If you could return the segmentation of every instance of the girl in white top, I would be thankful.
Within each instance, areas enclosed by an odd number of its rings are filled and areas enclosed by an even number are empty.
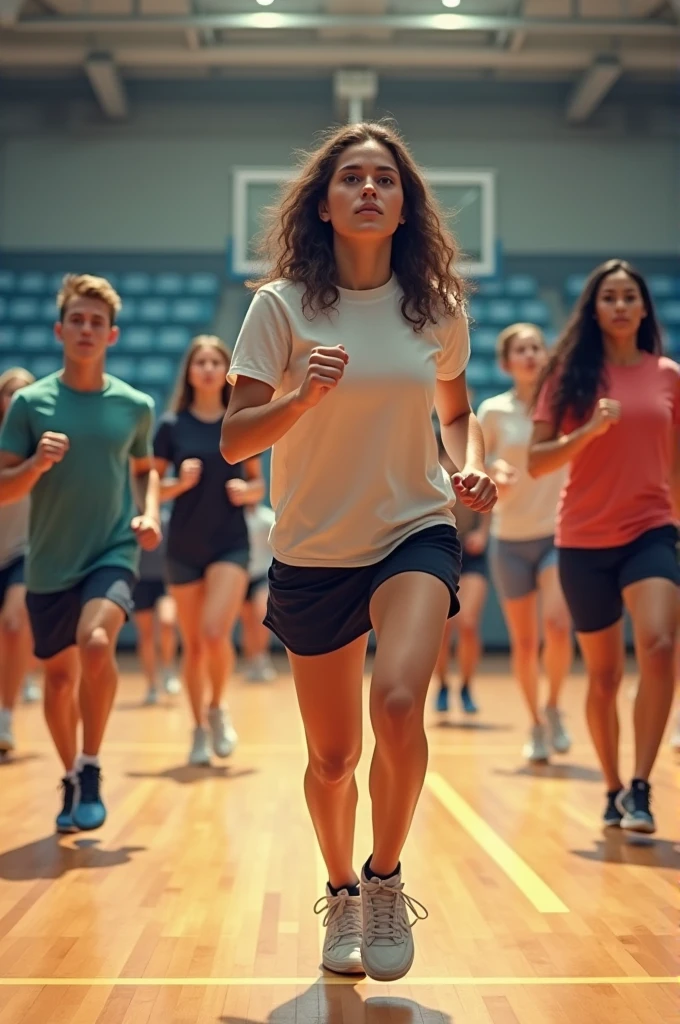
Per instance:
[[[490,563],[509,632],[513,673],[521,686],[532,721],[531,731],[523,753],[530,762],[547,761],[551,750],[565,754],[571,747],[558,705],[562,684],[570,669],[573,651],[569,616],[559,583],[554,535],[556,507],[565,476],[563,470],[534,480],[528,473],[527,462],[529,444],[533,427],[530,409],[538,380],[549,356],[542,330],[533,324],[521,323],[509,326],[500,334],[497,349],[500,366],[514,379],[511,390],[483,402],[478,411],[491,472],[498,487],[499,499],[491,520]],[[543,665],[550,684],[545,719],[539,704],[539,669],[541,632],[544,640]]]
[[[229,463],[246,459],[272,446],[273,551],[267,623],[288,648],[308,745],[305,795],[329,875],[323,964],[330,969],[390,981],[406,974],[415,955],[407,909],[419,906],[403,894],[399,862],[428,765],[423,709],[447,617],[456,612],[460,551],[452,513],[455,497],[480,512],[492,508],[496,488],[485,472],[482,435],[468,402],[464,373],[470,348],[460,282],[451,267],[455,252],[422,175],[397,133],[384,125],[360,124],[337,129],[308,160],[284,196],[267,250],[274,268],[256,293],[235,348],[230,371],[234,389],[223,427],[222,451]],[[358,878],[352,863],[357,791],[354,773],[361,752],[363,671],[370,627],[378,637],[369,704],[376,743],[371,769],[373,848]],[[445,446],[459,471],[450,480],[439,463],[431,413],[435,405]]]
[[[31,498],[27,497],[8,505],[0,506],[0,756],[14,750],[13,713],[19,691],[31,659],[31,632],[25,602],[26,588],[24,582],[24,556],[27,548],[30,505]],[[14,393],[21,388],[34,382],[34,376],[22,367],[7,369],[0,377],[0,426],[5,416]]]

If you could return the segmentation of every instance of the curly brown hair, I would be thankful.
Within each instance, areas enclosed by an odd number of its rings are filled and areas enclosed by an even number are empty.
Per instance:
[[[306,285],[301,305],[308,318],[334,308],[339,300],[332,224],[323,222],[319,215],[319,202],[326,198],[330,182],[342,153],[350,146],[370,141],[378,142],[390,151],[400,176],[404,197],[405,223],[399,225],[392,239],[392,268],[404,293],[401,305],[403,317],[419,331],[441,319],[442,314],[454,315],[462,309],[466,289],[464,281],[454,268],[460,254],[457,244],[445,225],[445,217],[403,139],[390,123],[380,122],[355,124],[329,130],[317,150],[302,154],[304,161],[297,176],[285,186],[278,206],[269,210],[268,224],[259,247],[261,258],[271,269],[263,278],[247,283],[253,290],[273,281],[284,279]]]

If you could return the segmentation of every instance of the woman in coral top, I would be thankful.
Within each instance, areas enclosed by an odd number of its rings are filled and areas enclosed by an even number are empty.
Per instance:
[[[680,366],[661,354],[661,336],[649,291],[643,277],[624,261],[613,259],[593,271],[548,366],[536,404],[528,470],[536,477],[569,464],[569,474],[558,505],[556,537],[561,582],[575,625],[588,674],[587,720],[608,788],[603,825],[650,833],[656,829],[650,806],[649,778],[668,720],[673,696],[674,674],[673,656],[680,575],[676,553],[677,534],[675,509],[680,505],[680,486],[673,473],[680,426]],[[619,770],[617,694],[624,667],[623,608],[630,612],[641,679],[634,712],[635,770],[630,787],[624,790]]]

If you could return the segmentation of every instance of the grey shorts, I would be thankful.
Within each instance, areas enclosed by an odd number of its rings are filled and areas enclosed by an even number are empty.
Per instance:
[[[554,545],[554,537],[552,536],[528,540],[510,541],[492,537],[489,549],[493,580],[501,600],[511,600],[524,597],[537,590],[539,577],[548,567],[557,566],[558,559],[557,550]]]

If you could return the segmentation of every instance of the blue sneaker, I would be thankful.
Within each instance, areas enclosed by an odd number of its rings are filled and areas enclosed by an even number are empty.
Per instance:
[[[61,787],[63,795],[63,804],[62,809],[56,817],[56,828],[57,832],[66,834],[78,832],[78,828],[75,823],[73,817],[73,808],[75,793],[75,783],[67,776],[61,780]]]
[[[472,697],[468,683],[464,683],[461,687],[460,692],[460,699],[463,712],[470,715],[477,714],[479,709],[477,705]]]
[[[624,792],[623,790],[607,791],[607,802],[602,821],[604,828],[619,828],[623,816],[617,805],[617,800]]]
[[[650,808],[651,788],[647,781],[640,779],[633,779],[629,790],[620,792],[616,799],[616,805],[622,816],[620,824],[621,829],[642,833],[650,834],[656,832],[656,824]]]
[[[101,772],[99,767],[92,765],[85,765],[78,774],[79,797],[78,802],[73,814],[73,820],[78,828],[85,831],[99,828],[106,821],[106,809],[101,799],[100,792]]]
[[[441,713],[445,713],[449,711],[449,688],[447,684],[442,683],[438,692],[436,700],[436,710]]]

